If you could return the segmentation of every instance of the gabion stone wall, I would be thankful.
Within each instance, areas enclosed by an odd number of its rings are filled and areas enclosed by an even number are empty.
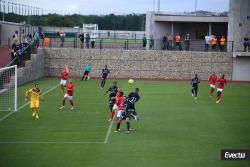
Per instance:
[[[92,66],[92,70],[90,74],[91,77],[100,77],[101,71],[104,67],[106,64],[112,73],[108,77],[115,78],[129,78],[152,79],[190,79],[196,72],[203,80],[207,80],[211,71],[218,73],[216,74],[224,73],[227,79],[232,80],[232,70],[233,62],[232,53],[224,52],[202,52],[180,51],[132,50],[108,50],[90,49],[58,48],[44,48],[42,49],[38,49],[38,56],[43,55],[45,56],[45,75],[50,76],[59,76],[60,72],[68,63],[70,67],[70,75],[76,77],[80,77],[82,76],[85,64],[88,63]]]

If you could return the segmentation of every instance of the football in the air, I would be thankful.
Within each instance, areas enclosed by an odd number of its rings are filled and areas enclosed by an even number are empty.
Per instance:
[[[129,79],[128,82],[129,84],[133,84],[135,81],[133,79]]]

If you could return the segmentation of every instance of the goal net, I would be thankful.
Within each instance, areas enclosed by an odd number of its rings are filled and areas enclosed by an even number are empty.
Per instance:
[[[12,66],[3,68],[0,68],[0,111],[17,111],[17,66],[16,65]]]

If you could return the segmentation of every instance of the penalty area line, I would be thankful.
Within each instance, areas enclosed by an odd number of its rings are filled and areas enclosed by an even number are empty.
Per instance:
[[[52,91],[60,85],[61,84],[58,84],[53,87],[44,92],[42,95],[45,95]],[[0,118],[0,123],[2,121],[11,115],[15,113],[15,112],[11,112],[9,113],[4,116]],[[19,111],[28,105],[30,102],[26,102],[26,103],[19,107],[16,112],[18,112]]]
[[[110,136],[113,124],[113,119],[112,121],[111,119],[110,124],[107,131],[104,142],[102,143],[107,144]]]

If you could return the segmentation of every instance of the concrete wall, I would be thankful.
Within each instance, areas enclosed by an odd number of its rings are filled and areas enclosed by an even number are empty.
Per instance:
[[[25,67],[20,68],[19,67],[17,72],[18,80],[18,84],[22,84],[32,80],[35,80],[40,78],[44,76],[46,74],[44,73],[45,59],[44,54],[38,54],[40,55],[32,54],[31,56],[31,60],[27,61],[26,60]]]
[[[250,37],[250,1],[248,0],[229,0],[229,14],[228,33],[228,40],[233,41],[234,41],[234,51],[243,51],[243,38],[246,37]]]
[[[233,60],[233,80],[244,81],[250,81],[250,55],[249,57],[245,57],[241,56],[242,57],[235,57]]]
[[[90,75],[93,77],[100,77],[101,70],[106,63],[111,71],[110,77],[115,78],[125,78],[158,79],[190,79],[196,72],[204,80],[208,78],[210,72],[214,71],[219,74],[223,72],[229,80],[232,78],[232,53],[220,52],[221,53],[209,52],[199,52],[159,51],[131,50],[90,50],[76,49],[55,48],[51,49],[38,49],[38,56],[44,54],[45,58],[45,74],[48,76],[59,76],[60,71],[65,68],[65,64],[70,64],[71,76],[82,77],[84,66],[88,62],[93,68]]]
[[[31,33],[33,33],[38,30],[38,27],[34,27],[30,25],[26,24],[18,23],[8,22],[4,22],[0,21],[0,27],[1,25],[0,32],[0,45],[8,45],[8,44],[12,45],[13,41],[12,35],[13,36],[16,30],[17,31],[18,31],[19,38],[19,42],[20,42],[23,35],[27,36],[26,35],[30,32]]]

